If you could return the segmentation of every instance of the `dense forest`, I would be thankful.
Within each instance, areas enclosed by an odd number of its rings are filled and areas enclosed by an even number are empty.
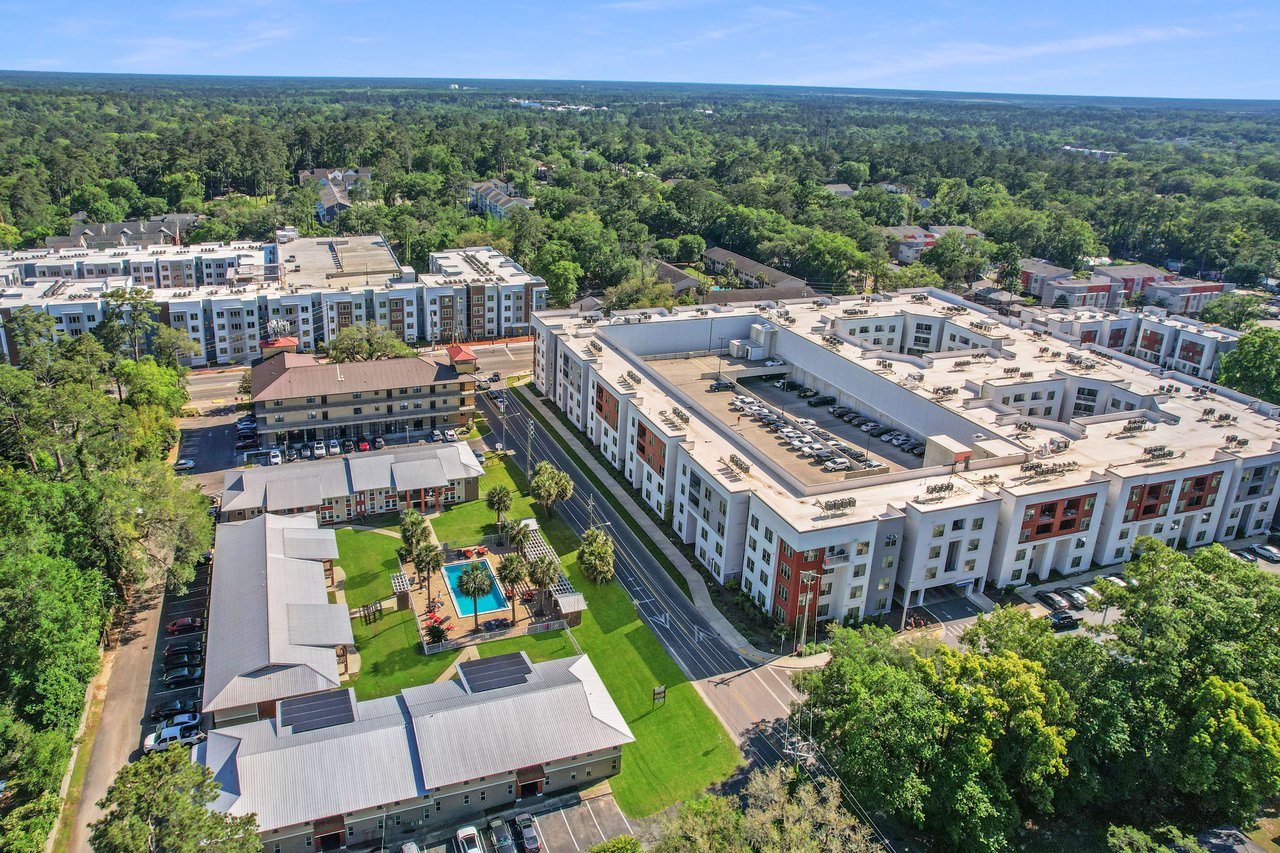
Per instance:
[[[0,246],[40,246],[45,235],[65,232],[77,210],[100,222],[177,210],[212,214],[192,239],[264,238],[286,222],[321,232],[313,220],[314,191],[297,186],[296,169],[356,165],[373,166],[375,181],[335,225],[337,231],[385,233],[415,267],[432,251],[478,238],[498,243],[540,274],[555,273],[561,297],[583,287],[610,288],[618,305],[664,298],[641,259],[662,253],[662,241],[690,234],[835,288],[869,276],[882,286],[895,284],[877,225],[974,224],[988,237],[932,264],[943,280],[958,279],[1019,253],[1074,267],[1095,253],[1154,263],[1178,260],[1186,269],[1250,284],[1276,272],[1280,241],[1280,107],[1268,103],[1017,97],[975,98],[759,87],[468,82],[454,89],[442,81],[289,80],[0,74]],[[534,213],[499,223],[469,219],[461,202],[467,182],[502,177],[538,201]],[[1124,152],[1106,161],[1063,150],[1064,145]],[[823,191],[823,182],[846,182],[858,191],[847,200]],[[546,184],[533,181],[535,160],[553,167]],[[919,270],[896,284],[936,283]],[[584,109],[546,109],[560,102]]]

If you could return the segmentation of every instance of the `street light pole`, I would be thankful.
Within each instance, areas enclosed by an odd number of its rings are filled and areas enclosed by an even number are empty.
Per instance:
[[[719,339],[719,348],[717,352],[718,359],[717,368],[717,380],[723,380],[722,371],[722,365],[725,337],[722,335]]]
[[[804,645],[807,638],[807,622],[809,609],[809,605],[812,593],[811,587],[813,581],[817,576],[817,572],[811,571],[801,571],[800,576],[801,585],[805,590],[802,599],[802,606],[804,610],[803,614],[800,638],[797,648],[797,654]]]

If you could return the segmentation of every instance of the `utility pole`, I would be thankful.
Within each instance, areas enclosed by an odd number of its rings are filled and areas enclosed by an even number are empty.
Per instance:
[[[532,462],[532,449],[534,428],[532,418],[528,419],[525,449],[526,458],[525,463],[525,474],[527,482],[531,478]]]
[[[594,528],[596,526],[594,506],[594,494],[589,494],[587,502],[588,524],[588,529]]]
[[[722,371],[722,365],[725,337],[722,336],[718,338],[720,346],[717,352],[718,359],[717,366],[717,380],[723,380]]]
[[[802,648],[807,638],[807,624],[809,608],[809,604],[812,593],[811,588],[813,580],[817,577],[817,573],[813,571],[801,571],[800,576],[801,586],[805,590],[801,598],[802,606],[804,610],[803,614],[802,625],[799,642],[797,646],[797,652]]]

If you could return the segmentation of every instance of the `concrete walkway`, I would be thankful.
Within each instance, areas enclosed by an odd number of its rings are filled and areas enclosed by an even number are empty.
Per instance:
[[[683,553],[670,542],[666,536],[635,501],[628,489],[617,488],[610,491],[621,500],[624,511],[637,521],[641,531],[674,565],[687,582],[692,595],[692,603],[722,639],[743,657],[761,663],[768,663],[778,660],[779,656],[759,649],[750,644],[715,606],[701,574],[689,564]],[[603,468],[585,447],[576,433],[568,428],[553,414],[548,414],[547,421],[574,449],[578,462],[607,486],[613,481],[611,473]],[[522,401],[529,410],[538,405],[537,400],[521,392]]]

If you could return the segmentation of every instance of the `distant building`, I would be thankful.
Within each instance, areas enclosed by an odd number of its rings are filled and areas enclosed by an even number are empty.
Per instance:
[[[411,507],[423,512],[434,512],[453,504],[479,498],[478,479],[484,472],[466,443],[437,443],[412,445],[307,462],[232,470],[225,474],[220,521],[229,522],[239,521],[269,513],[283,515],[315,513],[322,524],[344,522]]]
[[[459,664],[457,679],[407,688],[392,696],[357,702],[351,689],[284,701],[271,718],[215,730],[193,750],[192,760],[207,767],[222,787],[211,809],[234,815],[254,814],[266,853],[308,853],[319,850],[400,848],[401,842],[443,830],[452,831],[463,819],[479,823],[484,814],[596,784],[620,772],[623,746],[636,738],[585,654],[534,664],[522,652]]]
[[[1117,310],[1122,306],[1124,299],[1123,285],[1116,280],[1096,274],[1087,279],[1076,279],[1072,270],[1051,264],[1040,259],[1023,259],[1020,263],[1020,280],[1023,292],[1036,298],[1043,306],[1057,308],[1098,308],[1106,310]]]
[[[322,222],[330,222],[336,219],[339,214],[352,206],[349,194],[359,183],[371,181],[371,170],[368,166],[359,168],[331,169],[322,168],[298,171],[299,184],[315,181],[320,184],[320,198],[317,204],[317,219]]]
[[[252,400],[262,446],[269,447],[320,439],[383,436],[403,439],[424,436],[435,430],[464,426],[475,411],[475,377],[462,375],[448,362],[425,356],[334,364],[320,362],[312,355],[283,352],[252,367]]]
[[[52,249],[108,249],[125,246],[181,245],[183,234],[189,233],[204,218],[202,214],[174,213],[150,217],[144,220],[132,220],[110,223],[77,223],[72,225],[69,236],[53,235],[45,237],[46,247]]]
[[[966,237],[980,238],[985,236],[982,232],[969,226],[953,225],[927,226],[885,226],[880,229],[889,240],[891,256],[901,263],[914,263],[919,261],[923,253],[934,246],[939,238],[949,232],[957,232]]]
[[[1116,156],[1121,156],[1124,152],[1095,149],[1079,148],[1067,145],[1063,145],[1061,149],[1065,152],[1071,154],[1083,155],[1104,162]]]
[[[216,727],[274,717],[279,700],[336,689],[344,678],[346,657],[355,648],[347,606],[329,603],[328,591],[333,585],[332,563],[338,556],[334,530],[319,529],[314,515],[281,516],[268,514],[235,523],[217,525],[216,566],[211,578],[202,709]]]
[[[852,198],[855,194],[855,190],[846,183],[831,183],[823,185],[823,189],[827,192],[839,198]]]
[[[473,184],[468,188],[469,206],[473,213],[490,216],[496,219],[504,219],[515,208],[533,209],[534,201],[517,195],[512,184],[493,179]]]
[[[703,259],[706,272],[713,275],[720,274],[732,268],[735,276],[742,285],[749,288],[768,287],[803,288],[806,284],[804,280],[760,263],[752,259],[722,248],[708,248],[703,253]]]

